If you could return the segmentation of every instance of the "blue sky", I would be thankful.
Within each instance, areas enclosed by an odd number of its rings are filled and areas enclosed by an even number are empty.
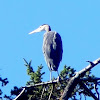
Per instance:
[[[44,59],[43,53],[42,52],[43,32],[42,32],[32,35],[27,34],[39,26],[43,24],[48,24],[50,25],[52,30],[57,32],[61,35],[63,43],[63,50],[64,48],[63,58],[59,68],[59,73],[63,68],[65,64],[74,68],[78,71],[87,66],[88,65],[87,60],[93,61],[98,58],[100,57],[100,48],[99,44],[100,38],[100,1],[98,0],[66,0],[60,1],[62,0],[49,0],[51,1],[43,0],[10,0],[8,1],[0,1],[0,47],[1,45],[0,54],[0,75],[4,78],[8,77],[9,83],[5,88],[3,88],[4,92],[9,94],[9,92],[13,86],[25,86],[26,82],[30,79],[29,78],[26,73],[26,68],[24,65],[23,57],[24,58],[28,61],[32,60],[33,69],[36,70],[38,65],[42,64],[44,67],[43,71],[47,73],[44,76],[44,80],[42,81],[48,81],[49,79],[49,71]],[[99,71],[100,71],[99,65],[92,70],[93,74],[99,77],[100,75]],[[54,76],[56,76],[56,73],[54,73]]]

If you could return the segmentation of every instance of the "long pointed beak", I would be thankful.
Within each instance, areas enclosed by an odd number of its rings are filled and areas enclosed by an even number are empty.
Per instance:
[[[35,32],[40,32],[41,31],[40,28],[38,28],[29,33],[30,34],[37,33]]]

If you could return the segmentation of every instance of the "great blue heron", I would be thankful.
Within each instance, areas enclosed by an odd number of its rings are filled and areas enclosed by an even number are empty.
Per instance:
[[[49,25],[45,24],[41,25],[40,27],[33,31],[28,34],[30,34],[43,31],[46,31],[45,35],[44,33],[43,46],[43,52],[45,59],[50,71],[50,81],[51,79],[52,74],[51,76],[52,72],[53,71],[57,71],[58,74],[58,69],[60,62],[62,59],[62,55],[63,51],[62,42],[60,35],[55,31],[51,31],[51,29]]]

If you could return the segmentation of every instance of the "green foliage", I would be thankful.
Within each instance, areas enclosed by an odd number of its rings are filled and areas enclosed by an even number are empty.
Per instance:
[[[27,68],[27,73],[30,77],[30,81],[27,82],[27,85],[33,85],[37,83],[41,83],[42,82],[42,78],[43,74],[44,74],[46,73],[42,72],[41,71],[43,67],[42,65],[38,66],[38,67],[37,71],[34,71],[32,65],[31,67],[31,62],[33,61],[31,61],[28,63],[24,58],[25,64],[25,65]]]
[[[67,66],[65,65],[63,70],[60,73],[60,77],[63,81],[56,83],[44,85],[35,86],[34,85],[42,82],[43,76],[45,73],[46,72],[42,72],[43,67],[42,65],[38,66],[36,71],[32,69],[35,68],[31,66],[32,61],[31,61],[28,63],[24,58],[25,64],[25,65],[27,68],[27,73],[30,77],[30,80],[25,84],[28,86],[34,86],[34,87],[27,88],[25,92],[23,94],[18,100],[41,100],[39,99],[43,100],[47,100],[50,97],[50,100],[56,100],[61,98],[59,97],[61,97],[68,82],[71,77],[75,76],[75,74],[76,70],[75,70],[69,66]],[[72,100],[80,100],[78,99],[82,100],[81,95],[85,96],[86,99],[86,96],[90,96],[91,95],[78,84],[73,91],[70,98]],[[81,77],[81,81],[92,91],[94,87],[94,84],[98,81],[92,80],[94,78],[95,80],[95,76],[91,74],[91,71],[89,71],[83,76],[85,77]],[[14,87],[14,88],[11,92],[11,94],[16,96],[23,90],[20,88]],[[50,93],[51,94],[51,98],[50,95]],[[56,79],[55,77],[54,79]],[[99,86],[99,83],[98,84]]]
[[[32,88],[32,89],[33,90],[29,89],[30,90],[28,96],[30,99],[28,100],[35,100],[33,99],[37,98],[37,100],[39,100],[43,91],[43,89],[45,89],[43,95],[43,99],[45,99],[49,98],[50,93],[52,89],[53,86],[53,90],[52,93],[53,91],[51,98],[51,100],[56,100],[56,98],[60,98],[64,90],[67,85],[68,80],[75,75],[75,71],[77,70],[73,70],[75,69],[70,67],[71,66],[66,66],[65,64],[64,68],[60,73],[60,78],[65,81],[63,81],[59,83],[51,85],[52,84],[47,85],[44,87],[45,86],[40,86]],[[35,67],[31,67],[31,60],[28,64],[25,60],[26,64],[24,65],[27,66],[27,73],[30,77],[30,81],[27,82],[27,85],[33,85],[37,83],[41,83],[42,81],[42,76],[44,73],[45,72],[41,73],[41,71],[43,67],[42,65],[38,66],[38,70],[37,71],[33,71],[33,68]],[[72,100],[77,100],[77,94],[81,95],[82,94],[86,96],[91,96],[81,87],[80,87],[79,83],[73,91],[71,97]],[[87,80],[88,81],[83,81],[88,87],[91,91],[93,88],[94,82],[90,82]],[[95,76],[90,74],[92,73],[89,71],[89,73],[88,71],[84,77],[85,78],[92,78]],[[31,95],[30,93],[31,90]]]
[[[60,73],[60,78],[64,80],[67,79],[68,79],[74,76],[75,75],[75,71],[74,68],[69,67],[71,66],[66,66],[65,64],[64,68]]]
[[[37,71],[34,71],[33,68],[35,68],[31,66],[31,62],[33,61],[31,61],[28,63],[24,58],[25,64],[25,65],[27,68],[27,73],[30,77],[30,81],[28,81],[26,85],[33,85],[39,83],[41,83],[43,78],[41,77],[46,73],[42,72],[40,71],[44,68],[43,67],[42,65],[38,66],[38,67]],[[36,99],[34,100],[36,100],[37,97],[37,100],[39,100],[40,95],[41,97],[42,86],[37,86],[39,87],[35,87],[32,89],[27,90],[28,95],[27,95],[29,99],[30,100]]]

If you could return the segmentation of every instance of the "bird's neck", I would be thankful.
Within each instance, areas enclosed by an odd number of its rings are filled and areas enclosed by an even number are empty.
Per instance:
[[[50,26],[46,27],[45,28],[46,33],[47,32],[51,31],[51,30]]]
[[[51,32],[47,30],[46,33]]]
[[[47,28],[45,29],[46,33],[51,31]]]

